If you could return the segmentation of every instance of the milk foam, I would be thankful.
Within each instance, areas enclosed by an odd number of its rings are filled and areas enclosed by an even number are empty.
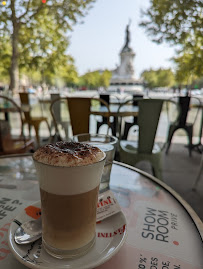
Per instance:
[[[37,150],[33,157],[35,164],[39,180],[40,188],[50,193],[58,195],[73,195],[87,192],[95,188],[99,185],[102,174],[105,159],[105,155],[102,151],[95,147],[88,145],[81,145],[85,152],[81,155],[77,153],[75,154],[79,157],[76,160],[74,153],[67,152],[63,153],[55,158],[56,154],[55,148],[53,154],[53,156],[48,147],[48,152],[46,153],[47,148],[43,147]],[[68,165],[65,165],[65,160],[68,162]],[[79,153],[81,148],[79,146]],[[82,144],[80,143],[73,143],[76,144]],[[45,157],[47,153],[48,157]],[[45,163],[49,161],[49,164]]]
[[[65,142],[61,141],[54,144],[49,144],[45,146],[38,149],[33,155],[34,160],[35,160],[42,163],[51,165],[56,166],[63,166],[67,167],[87,165],[93,163],[97,162],[104,158],[105,154],[98,148],[92,145],[86,144],[87,143],[69,142]]]

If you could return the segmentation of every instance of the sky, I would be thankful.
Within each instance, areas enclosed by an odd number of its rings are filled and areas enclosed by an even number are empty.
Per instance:
[[[93,5],[93,7],[86,16],[82,19],[84,23],[75,25],[70,37],[70,47],[68,48],[68,52],[75,60],[75,64],[80,75],[90,71],[101,69],[106,69],[113,70],[120,61],[119,53],[124,45],[125,39],[125,30],[130,18],[131,19],[130,32],[130,46],[136,54],[134,62],[135,75],[138,79],[142,71],[151,68],[156,69],[160,67],[166,68],[173,67],[173,63],[169,59],[175,55],[175,48],[170,47],[169,44],[161,44],[159,45],[151,41],[144,29],[139,26],[139,22],[141,21],[141,9],[146,9],[149,5],[149,0],[97,0]]]

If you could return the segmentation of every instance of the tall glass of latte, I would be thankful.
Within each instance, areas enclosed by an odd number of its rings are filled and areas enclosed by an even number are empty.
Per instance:
[[[71,258],[83,255],[92,247],[95,241],[96,221],[96,208],[98,197],[99,186],[105,160],[105,153],[96,147],[86,144],[74,142],[59,142],[54,145],[50,144],[40,148],[34,153],[33,157],[39,180],[41,198],[42,220],[42,239],[43,245],[46,251],[53,256],[59,258]]]

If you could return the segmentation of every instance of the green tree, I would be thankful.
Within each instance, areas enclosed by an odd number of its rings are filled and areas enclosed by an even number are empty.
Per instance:
[[[19,79],[19,66],[31,65],[31,64],[36,66],[43,63],[42,58],[46,58],[48,54],[53,56],[55,51],[64,52],[64,48],[68,46],[67,31],[72,30],[72,25],[77,22],[80,17],[84,16],[87,9],[94,0],[79,1],[73,0],[68,1],[66,0],[50,0],[44,3],[40,0],[8,0],[6,6],[1,6],[0,13],[0,41],[6,36],[10,36],[11,52],[10,75],[10,89],[13,90],[18,89]]]
[[[109,70],[104,70],[100,76],[100,86],[106,88],[109,86],[110,82],[110,81],[112,74]]]
[[[107,70],[102,71],[104,72],[98,71],[96,71],[88,72],[82,76],[80,77],[80,81],[79,83],[81,86],[85,86],[94,89],[99,87],[103,87],[105,88],[109,86],[111,76],[111,72]]]
[[[187,41],[190,37],[195,35],[202,36],[203,14],[203,4],[202,0],[175,0],[171,1],[167,0],[150,0],[150,5],[147,10],[142,12],[143,20],[140,25],[144,27],[153,40],[160,43],[164,41],[168,41],[174,44],[182,44]]]
[[[25,75],[29,78],[31,84],[37,84],[41,82],[42,82],[48,85],[52,85],[60,87],[65,86],[70,86],[77,85],[79,80],[77,71],[74,64],[74,60],[70,56],[64,55],[60,55],[57,59],[53,59],[47,58],[44,59],[44,63],[42,64],[40,69],[34,68],[21,68],[21,73]],[[55,64],[53,66],[53,60]],[[47,63],[51,63],[50,65]]]
[[[146,70],[142,72],[141,76],[146,84],[146,86],[150,88],[151,89],[155,87],[156,87],[157,83],[157,79],[156,72],[154,70],[150,69],[151,70]]]
[[[141,75],[147,86],[148,87],[152,89],[152,88],[159,87],[169,87],[173,86],[175,82],[174,77],[174,75],[171,69],[163,69],[161,68],[157,70],[149,69],[151,70],[145,70]]]
[[[196,35],[194,42],[189,42],[185,44],[182,50],[179,50],[179,52],[178,56],[174,57],[173,60],[175,62],[176,66],[176,79],[178,83],[183,84],[191,84],[194,79],[199,78],[203,76],[203,67],[202,69],[203,63],[203,53],[202,44],[203,40],[200,36],[199,39]]]
[[[174,58],[174,62],[176,63],[176,67],[175,78],[178,85],[186,85],[191,84],[192,80],[191,69],[191,67],[189,63],[191,62],[191,55],[189,54],[184,54],[184,55],[177,57]]]
[[[157,86],[160,87],[170,87],[174,85],[175,81],[173,71],[172,73],[171,69],[159,69],[156,71],[157,77]]]
[[[82,76],[81,75],[80,81],[81,81],[80,83],[81,85],[86,86],[93,89],[99,87],[100,85],[99,86],[100,77],[100,73],[98,71],[94,71],[92,72],[88,72]]]
[[[58,66],[57,64],[53,67],[50,69],[47,65],[47,69],[46,69],[43,74],[44,78],[43,76],[44,83],[45,82],[51,85],[63,86],[68,85],[68,86],[77,85],[77,84],[79,80],[77,70],[76,70],[74,65],[74,61],[70,56],[62,55],[61,56],[58,60]]]
[[[198,76],[202,76],[203,52],[202,48],[203,40],[203,4],[202,0],[175,0],[171,1],[167,0],[150,0],[150,6],[146,11],[142,12],[143,16],[142,21],[140,25],[145,28],[146,31],[152,39],[154,41],[160,43],[164,41],[168,42],[174,45],[179,45],[177,51],[177,57],[174,59],[177,64],[177,68],[180,72],[180,65],[185,68],[186,68],[188,73]],[[187,64],[187,69],[184,65]],[[184,61],[181,63],[179,62]]]
[[[11,46],[9,41],[9,37],[8,36],[4,36],[0,42],[0,82],[2,82],[7,83],[9,80],[9,76],[10,60],[10,56]]]

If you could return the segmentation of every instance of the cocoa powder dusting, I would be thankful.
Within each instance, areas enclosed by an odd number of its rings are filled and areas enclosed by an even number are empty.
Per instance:
[[[71,166],[86,165],[97,162],[102,159],[104,158],[105,154],[98,148],[91,145],[85,143],[73,142],[67,142],[61,141],[54,144],[49,144],[45,146],[39,148],[33,155],[34,160],[47,164],[58,166]]]

